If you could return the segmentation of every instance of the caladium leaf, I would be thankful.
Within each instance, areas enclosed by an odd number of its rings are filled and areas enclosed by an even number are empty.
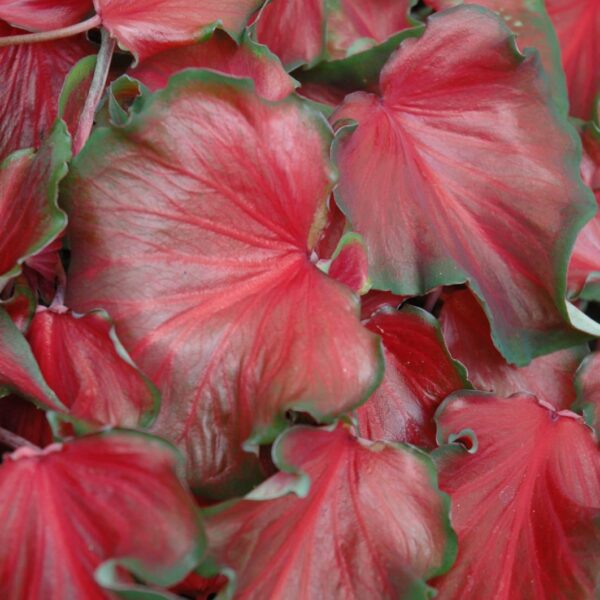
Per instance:
[[[63,246],[62,232],[59,237],[45,247],[39,252],[26,260],[23,267],[23,275],[28,284],[38,297],[48,304],[52,302],[56,294],[57,286],[66,286],[66,277],[60,254]]]
[[[0,397],[11,391],[18,393],[42,407],[49,409],[64,410],[64,406],[46,383],[25,339],[4,309],[0,308]]]
[[[539,51],[544,68],[550,79],[554,100],[561,110],[568,111],[568,100],[564,73],[562,68],[559,44],[552,22],[549,17],[543,0],[481,0],[469,2],[462,0],[427,0],[427,4],[437,10],[441,10],[464,4],[475,4],[490,9],[500,16],[515,35],[519,49],[534,48]]]
[[[568,277],[569,288],[573,295],[586,299],[600,300],[600,215],[596,215],[583,229],[577,238],[569,266]],[[599,100],[595,120],[584,127],[582,133],[582,139],[584,151],[581,166],[581,173],[583,181],[588,185],[595,195],[597,203],[600,203],[600,102]]]
[[[488,321],[482,308],[472,293],[467,290],[459,290],[445,295],[443,306],[440,313],[440,320],[442,332],[451,354],[465,366],[470,381],[476,389],[495,393],[502,396],[507,396],[519,392],[530,392],[553,406],[558,410],[570,408],[575,399],[575,391],[573,385],[573,378],[581,362],[588,352],[585,346],[571,348],[559,351],[534,359],[528,366],[518,367],[508,364],[493,344]]]
[[[594,352],[583,361],[577,373],[575,380],[577,392],[577,400],[574,406],[583,413],[587,423],[594,428],[598,440],[600,440],[600,352]]]
[[[63,28],[81,21],[87,14],[93,11],[92,0],[61,0],[57,2],[53,0],[2,0],[0,7],[0,19],[18,27],[35,31],[45,31]]]
[[[315,247],[315,253],[321,260],[331,258],[339,246],[341,240],[348,228],[348,222],[331,195],[328,201],[326,221],[319,239]]]
[[[3,525],[0,535],[0,595],[7,598],[83,598],[96,600],[114,598],[112,594],[100,588],[93,574],[107,560],[119,564],[144,580],[162,585],[169,585],[183,578],[201,557],[201,528],[194,502],[175,475],[176,456],[169,444],[146,435],[114,431],[78,439],[70,443],[52,445],[40,451],[23,448],[6,457],[0,468],[0,513]]]
[[[600,216],[596,215],[583,229],[577,239],[569,267],[569,287],[572,295],[585,300],[600,300]]]
[[[66,40],[4,47],[0,48],[0,125],[0,162],[13,151],[31,147],[37,147],[48,134],[57,116],[58,105],[57,101],[66,75],[79,59],[94,52],[94,46],[83,38],[74,37]],[[0,20],[0,37],[22,33],[24,31],[11,28]]]
[[[239,36],[252,13],[262,5],[263,0],[204,0],[200,2],[192,0],[154,0],[142,2],[123,2],[119,0],[94,0],[97,12],[102,20],[102,24],[118,41],[121,46],[131,52],[140,60],[170,48],[194,43],[212,32],[216,25],[220,25],[235,37]]]
[[[342,283],[360,295],[366,294],[370,287],[370,283],[368,275],[368,260],[362,239],[357,234],[349,233],[343,236],[328,265],[326,271],[330,277]]]
[[[523,57],[516,51],[511,34],[499,18],[481,7],[463,6],[431,16],[422,38],[405,40],[384,67],[381,77],[382,98],[368,93],[351,94],[332,120],[354,120],[359,124],[340,128],[333,150],[341,173],[336,198],[357,232],[364,237],[368,250],[373,287],[408,295],[420,295],[440,285],[467,282],[485,302],[496,345],[511,362],[524,365],[536,356],[580,342],[586,338],[570,325],[565,295],[565,272],[574,237],[595,210],[592,197],[579,180],[576,138],[562,115],[558,115],[546,89],[536,56]]]
[[[571,115],[587,120],[592,117],[596,99],[600,91],[600,47],[598,43],[600,36],[600,13],[596,0],[545,0],[545,4],[556,31],[561,48],[562,62],[566,77],[569,92],[570,106]]]
[[[25,349],[22,338],[17,339],[22,355],[28,357],[28,362],[23,359],[22,364],[29,365],[29,372],[35,373],[42,390],[51,389],[52,397],[61,400],[58,406],[49,405],[39,398],[40,392],[35,395],[23,388],[24,384],[5,385],[16,393],[36,400],[45,407],[57,410],[56,420],[83,420],[87,430],[103,426],[146,427],[155,419],[159,404],[159,397],[155,388],[134,365],[117,338],[111,321],[103,311],[95,311],[86,315],[79,315],[59,306],[48,309],[40,307],[31,322],[27,335],[30,349]],[[52,441],[52,433],[44,412],[10,395],[3,403],[0,423],[4,427],[37,445],[42,446]],[[10,368],[4,365],[0,372],[6,377],[11,374]]]
[[[531,598],[593,598],[599,582],[600,564],[600,531],[598,519],[600,512],[600,453],[591,432],[579,416],[569,411],[556,412],[552,407],[527,394],[504,398],[461,392],[452,397],[443,405],[438,418],[440,444],[469,437],[473,445],[472,454],[456,445],[439,450],[440,487],[452,496],[452,522],[458,534],[459,548],[457,561],[449,573],[433,583],[445,599],[472,597],[524,600]]]
[[[317,62],[323,56],[325,49],[325,35],[326,13],[325,0],[271,0],[263,8],[253,26],[256,37],[259,42],[268,46],[281,60],[288,70],[292,70],[302,65],[311,65]]]
[[[399,309],[405,299],[405,297],[395,295],[389,292],[384,292],[377,290],[371,290],[370,292],[361,298],[361,315],[363,319],[368,319],[378,312],[384,309],[389,311],[388,308]]]
[[[366,403],[357,410],[359,429],[362,436],[369,439],[405,442],[427,448],[435,448],[435,432],[434,413],[443,400],[454,391],[471,387],[466,378],[464,368],[451,358],[445,345],[438,325],[434,317],[419,308],[408,305],[399,310],[380,311],[367,321],[367,327],[382,337],[386,367],[382,383]]]
[[[6,300],[0,301],[0,305],[7,313],[16,326],[22,333],[26,332],[37,307],[37,303],[33,293],[26,283],[24,278],[18,278],[13,286],[12,295]]]
[[[0,240],[0,291],[10,279],[21,273],[22,264],[54,241],[66,225],[66,214],[57,206],[58,186],[68,170],[66,164],[71,157],[70,140],[63,123],[58,121],[53,129],[49,137],[37,152],[27,150],[13,153],[0,165],[0,221],[3,226],[3,234]]]
[[[204,68],[239,77],[248,77],[254,80],[257,92],[264,98],[275,101],[282,99],[294,92],[297,82],[286,73],[278,59],[267,48],[252,41],[245,33],[239,45],[224,32],[216,30],[209,39],[199,44],[190,45],[165,51],[145,60],[135,68],[129,71],[130,75],[140,81],[152,91],[166,87],[169,78],[180,70],[188,68]]]
[[[416,4],[416,0],[334,0],[329,3],[327,19],[327,49],[328,57],[332,59],[340,59],[377,44],[383,42],[392,35],[402,30],[414,26],[415,22],[410,17],[410,9]]]
[[[244,499],[206,510],[208,549],[212,564],[234,573],[235,598],[280,597],[284,590],[293,590],[294,598],[396,598],[408,596],[425,597],[425,579],[448,568],[454,556],[454,537],[448,523],[446,498],[438,492],[434,468],[426,455],[411,447],[358,439],[343,425],[332,431],[298,426],[284,433],[273,448],[274,459],[283,471],[270,478]]]
[[[333,175],[328,158],[331,135],[322,118],[294,96],[273,105],[254,94],[248,81],[236,80],[206,71],[187,71],[173,77],[166,89],[135,103],[129,123],[120,128],[100,129],[72,165],[64,199],[69,204],[72,257],[67,303],[79,312],[103,306],[116,321],[119,335],[139,366],[160,388],[164,404],[153,431],[178,444],[187,454],[189,479],[202,495],[227,494],[249,486],[259,475],[257,457],[244,452],[241,446],[272,441],[283,425],[287,409],[309,412],[318,419],[329,420],[363,402],[380,380],[381,361],[378,338],[360,325],[358,301],[349,289],[327,277],[310,260],[319,236]]]
[[[75,314],[62,306],[48,309],[40,308],[32,320],[27,336],[33,354],[47,383],[69,410],[72,416],[97,424],[127,427],[148,426],[156,416],[159,400],[156,389],[137,369],[117,339],[112,322],[104,312],[96,311],[83,315]]]

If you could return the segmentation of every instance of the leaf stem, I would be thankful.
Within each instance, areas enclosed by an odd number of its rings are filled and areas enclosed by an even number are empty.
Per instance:
[[[112,59],[116,44],[116,40],[110,36],[109,32],[104,27],[101,31],[101,45],[96,59],[96,63],[92,81],[79,121],[73,144],[73,154],[77,155],[88,139],[94,122],[95,113],[105,88]]]
[[[21,447],[28,447],[35,450],[39,450],[39,447],[33,444],[24,438],[5,429],[0,426],[0,444],[10,447],[10,448],[17,449]]]
[[[45,42],[74,36],[83,33],[100,26],[101,22],[100,16],[96,14],[92,17],[82,22],[63,28],[45,32],[40,32],[17,35],[12,36],[0,37],[0,47],[12,46],[16,45]]]

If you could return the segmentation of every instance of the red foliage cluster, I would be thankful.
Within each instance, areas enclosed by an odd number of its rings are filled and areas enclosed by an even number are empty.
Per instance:
[[[594,351],[600,332],[600,216],[600,5],[597,0],[428,0],[147,0],[0,0],[0,447],[0,597],[12,600],[136,598],[430,598],[557,599],[593,599],[600,589],[600,351]]]

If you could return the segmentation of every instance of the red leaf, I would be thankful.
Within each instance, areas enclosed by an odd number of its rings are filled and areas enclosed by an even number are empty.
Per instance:
[[[57,285],[66,286],[66,277],[60,255],[63,243],[62,234],[60,236],[38,253],[26,260],[23,269],[23,274],[31,289],[47,303],[51,303],[55,296]]]
[[[560,50],[553,25],[547,13],[543,0],[479,0],[471,2],[463,2],[463,0],[427,0],[427,4],[438,10],[442,10],[464,4],[474,4],[482,6],[491,10],[500,16],[516,37],[516,43],[521,51],[527,48],[534,48],[539,51],[544,68],[549,77],[552,90],[553,99],[565,113],[568,109],[568,100],[565,79],[561,63]]]
[[[469,379],[475,388],[505,396],[518,392],[529,392],[553,406],[558,410],[570,408],[575,399],[573,380],[576,371],[587,352],[585,346],[563,350],[534,359],[528,366],[519,368],[507,363],[493,345],[488,322],[480,305],[472,294],[467,290],[461,290],[445,295],[440,317],[441,329],[451,354],[466,367]]]
[[[130,70],[129,74],[139,80],[152,91],[166,87],[169,78],[178,71],[187,68],[204,68],[239,77],[248,77],[254,80],[257,93],[268,100],[280,100],[293,93],[296,83],[284,70],[280,62],[264,47],[252,42],[245,34],[239,45],[224,32],[216,30],[210,39],[199,44],[168,50],[143,61],[138,67]]]
[[[597,215],[584,227],[577,238],[569,266],[568,277],[569,288],[574,295],[587,299],[600,300],[600,214]],[[597,203],[600,203],[600,101],[595,122],[587,124],[582,133],[582,140],[584,149],[581,166],[581,173],[583,181],[588,185],[595,195]]]
[[[600,300],[600,292],[598,288],[600,281],[600,216],[596,215],[582,230],[577,238],[569,266],[568,278],[570,291],[575,296],[585,299]]]
[[[600,45],[597,41],[600,37],[600,11],[597,0],[545,0],[546,7],[556,29],[561,49],[562,61],[568,85],[570,102],[570,114],[585,119],[591,119],[596,98],[600,91]]]
[[[324,0],[271,0],[260,12],[255,25],[256,36],[259,42],[268,46],[281,60],[289,71],[304,64],[312,65],[324,54],[326,9]]]
[[[340,0],[335,7],[329,11],[327,23],[327,50],[330,57],[334,59],[344,58],[347,54],[356,51],[356,45],[360,44],[361,50],[384,41],[393,34],[414,25],[409,17],[410,9],[416,2],[412,0]]]
[[[200,526],[193,501],[175,475],[176,458],[170,447],[160,440],[140,434],[110,432],[79,439],[67,444],[54,444],[39,452],[23,448],[6,457],[0,469],[0,516],[3,526],[0,532],[0,595],[5,598],[82,598],[93,600],[115,597],[98,586],[93,572],[105,561],[118,561],[143,579],[167,586],[183,578],[200,558]],[[98,578],[107,576],[108,565],[99,573]]]
[[[57,115],[58,105],[57,100],[67,73],[80,58],[94,51],[94,47],[83,38],[75,37],[69,39],[42,43],[17,45],[0,48],[0,127],[0,162],[10,153],[19,149],[39,146],[41,142],[48,134]],[[0,37],[19,34],[24,32],[9,27],[0,21]]]
[[[368,401],[356,411],[361,435],[369,439],[405,442],[428,448],[435,448],[435,424],[432,419],[438,406],[450,393],[470,386],[465,377],[464,369],[452,359],[447,350],[435,319],[423,310],[407,305],[401,311],[379,312],[367,322],[367,327],[382,337],[386,367],[382,383]]]
[[[406,298],[407,297],[398,296],[388,292],[384,292],[376,290],[371,290],[370,292],[361,298],[361,314],[363,319],[368,319],[383,308],[386,307],[390,307],[394,309],[398,309]]]
[[[57,2],[53,0],[2,0],[0,7],[0,18],[18,27],[35,31],[47,31],[62,28],[79,22],[89,13],[93,11],[92,0],[61,0]]]
[[[0,164],[0,221],[3,225],[4,231],[0,241],[0,291],[9,280],[20,273],[23,262],[38,253],[54,241],[66,225],[66,216],[57,204],[58,185],[67,171],[66,163],[70,158],[70,140],[63,123],[57,122],[50,136],[37,153],[30,151],[15,152]]]
[[[44,386],[46,382],[67,409],[59,410],[59,419],[67,415],[86,422],[86,426],[148,427],[155,418],[159,403],[159,397],[154,387],[136,368],[116,337],[111,321],[105,313],[97,311],[84,315],[76,315],[66,309],[48,309],[40,308],[31,323],[27,337]],[[39,446],[44,446],[52,441],[52,432],[44,411],[39,410],[33,405],[14,396],[10,396],[2,401],[0,425]],[[18,393],[25,394],[21,387],[12,386]]]
[[[246,499],[208,510],[207,528],[209,553],[219,566],[235,570],[236,598],[275,598],[292,589],[294,598],[400,598],[411,593],[425,597],[423,579],[448,568],[454,554],[454,540],[446,516],[446,499],[438,492],[433,468],[427,456],[410,447],[356,439],[343,425],[332,431],[298,426],[281,437],[274,449],[274,458],[285,471],[268,479]],[[306,498],[297,498],[292,491]]]
[[[148,426],[155,418],[159,400],[156,391],[132,363],[116,337],[112,323],[106,314],[98,311],[83,315],[78,315],[64,309],[42,309],[34,316],[27,336],[34,356],[46,381],[74,417],[99,424],[126,427]]]
[[[0,398],[9,390],[15,392],[27,398],[42,407],[59,411],[64,410],[64,406],[45,382],[29,346],[21,333],[4,310],[0,307]]]
[[[508,29],[488,11],[469,5],[431,16],[421,39],[407,39],[387,63],[381,75],[382,98],[366,93],[351,94],[337,113],[337,119],[356,119],[359,127],[343,127],[337,137],[334,151],[341,174],[335,198],[367,245],[373,286],[400,294],[420,295],[439,285],[469,281],[473,289],[485,300],[497,346],[510,361],[523,365],[536,356],[586,339],[568,324],[564,274],[574,235],[592,215],[591,199],[580,184],[576,162],[576,140],[564,119],[556,114],[534,57],[525,59],[515,51]]]
[[[143,2],[124,2],[120,0],[94,0],[97,12],[101,16],[103,26],[118,40],[120,45],[130,51],[140,60],[167,49],[190,44],[201,39],[211,32],[219,22],[225,30],[236,36],[242,31],[249,17],[261,4],[263,0],[147,0]]]
[[[134,108],[130,122],[122,128],[101,128],[73,163],[65,197],[70,206],[72,252],[68,304],[80,311],[102,306],[115,318],[121,338],[135,360],[162,390],[163,406],[154,430],[178,444],[188,455],[188,477],[204,496],[230,494],[255,482],[259,474],[257,457],[242,451],[242,444],[269,443],[284,424],[284,414],[289,408],[309,412],[318,419],[328,420],[355,407],[368,396],[380,378],[379,340],[359,324],[357,299],[347,288],[323,275],[309,259],[324,221],[320,216],[331,188],[332,169],[328,159],[330,134],[320,116],[294,97],[273,105],[257,97],[247,84],[204,71],[188,71],[173,77],[168,88],[140,101],[145,110]]]
[[[355,234],[349,233],[342,238],[336,250],[333,255],[327,272],[330,277],[344,284],[356,293],[360,295],[364,294],[368,291],[370,284],[368,273],[368,260],[362,239]]]
[[[577,409],[582,411],[588,424],[594,428],[598,440],[600,440],[600,352],[595,352],[585,359],[582,364],[577,373],[576,379],[577,399],[576,405]]]
[[[476,436],[475,454],[471,454],[455,446],[440,450],[440,487],[452,496],[452,523],[458,532],[459,550],[457,562],[449,573],[435,582],[440,591],[440,598],[492,598],[500,600],[522,600],[534,598],[593,598],[600,571],[600,531],[597,520],[600,509],[600,454],[589,430],[578,416],[568,411],[555,412],[551,407],[526,394],[505,399],[463,392],[449,400],[438,417],[440,442],[452,442],[458,436]]]
[[[46,408],[57,410],[59,415],[67,415],[97,426],[146,427],[154,420],[158,408],[159,398],[155,388],[135,367],[117,339],[111,322],[107,315],[99,311],[77,316],[64,308],[46,309],[40,307],[31,322],[27,336],[29,348],[24,340],[9,324],[5,324],[4,334],[0,337],[0,344],[7,346],[1,354],[7,355],[0,362],[0,384]],[[0,425],[41,447],[52,441],[52,433],[44,412],[14,396],[10,396],[2,401]]]
[[[0,303],[12,320],[21,333],[25,333],[35,312],[37,305],[36,300],[31,290],[21,277],[15,284],[10,298]]]
[[[334,200],[333,195],[331,195],[328,202],[325,224],[320,237],[315,247],[315,253],[319,259],[330,259],[336,250],[348,226],[346,219]]]

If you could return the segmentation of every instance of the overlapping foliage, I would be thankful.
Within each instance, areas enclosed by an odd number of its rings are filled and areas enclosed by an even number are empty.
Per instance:
[[[445,1],[381,0],[155,0],[123,3],[111,0],[0,0],[0,444],[5,452],[0,468],[0,597],[15,599],[116,598],[407,598],[592,599],[600,592],[600,355],[596,349],[600,270],[600,7],[596,0]]]

